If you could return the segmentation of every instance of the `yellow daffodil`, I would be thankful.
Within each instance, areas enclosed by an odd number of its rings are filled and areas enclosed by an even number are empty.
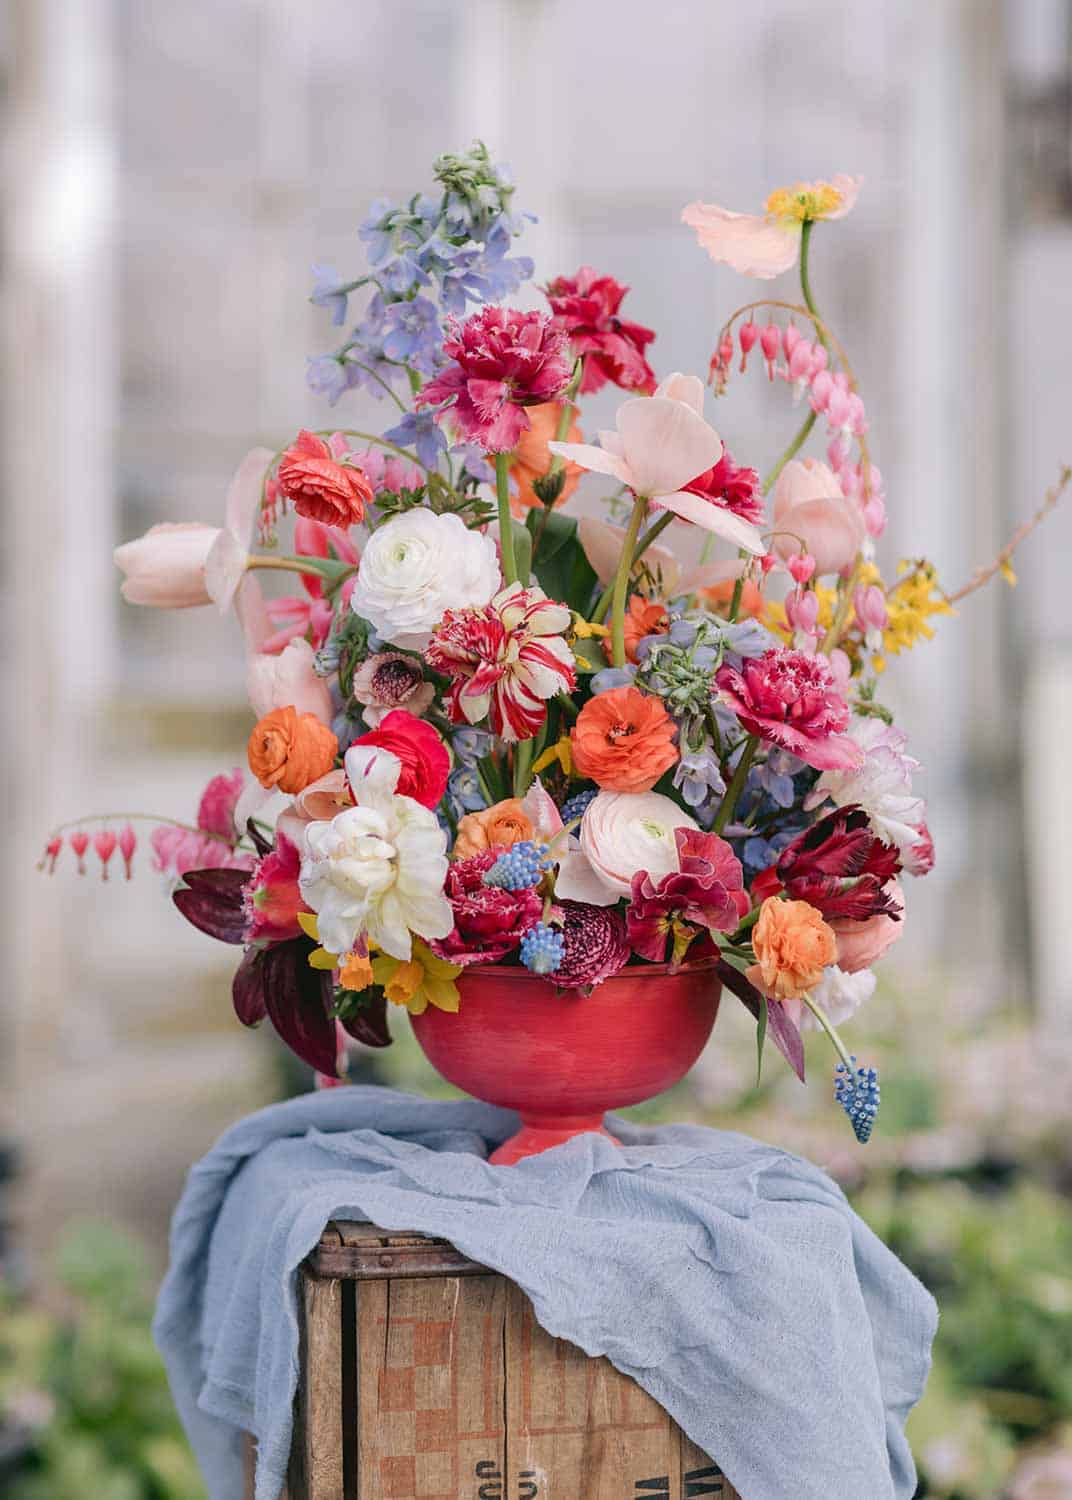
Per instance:
[[[547,748],[535,761],[532,768],[533,775],[537,775],[557,762],[567,777],[572,776],[572,759],[571,742],[568,737],[561,737],[556,744]]]
[[[462,971],[461,967],[438,958],[422,942],[414,939],[412,958],[406,962],[385,954],[373,959],[371,965],[374,981],[383,988],[387,999],[392,1003],[406,1008],[411,1014],[418,1015],[424,1012],[429,1004],[444,1011],[457,1012],[460,1002],[456,980]]]
[[[360,992],[368,988],[373,982],[372,962],[368,956],[352,951],[342,955],[331,952],[321,945],[310,953],[308,960],[311,967],[320,970],[339,970],[339,982],[342,988],[355,992]],[[306,936],[319,943],[319,935],[316,913],[302,912],[297,914],[298,922]]]

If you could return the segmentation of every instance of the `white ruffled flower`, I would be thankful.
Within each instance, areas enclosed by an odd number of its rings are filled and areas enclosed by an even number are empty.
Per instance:
[[[489,536],[468,529],[456,514],[439,514],[416,507],[389,520],[374,531],[363,551],[351,603],[355,612],[370,623],[383,640],[413,650],[423,650],[447,609],[485,606],[502,585],[496,546]]]
[[[835,965],[825,969],[820,980],[811,990],[811,997],[835,1026],[848,1021],[864,1003],[872,997],[876,987],[876,977],[870,969],[864,969],[848,974]],[[817,1029],[818,1025],[811,1013],[805,1010],[802,1020],[803,1027],[807,1029]]]
[[[331,953],[347,953],[364,937],[387,954],[406,961],[412,956],[411,933],[426,939],[445,938],[453,928],[453,914],[443,891],[447,870],[446,837],[433,812],[409,797],[395,794],[401,766],[397,757],[377,747],[354,746],[345,754],[346,773],[357,802],[328,821],[313,821],[304,832],[304,852],[299,883],[303,899],[317,914],[320,943]]]
[[[696,829],[700,826],[672,800],[658,793],[619,793],[600,790],[587,809],[580,827],[579,848],[569,850],[562,859],[555,886],[557,896],[606,906],[630,894],[633,874],[645,871],[655,883],[679,868],[675,829],[682,828]]]
[[[876,834],[885,841],[895,844],[904,857],[920,841],[920,826],[926,817],[926,803],[912,794],[912,774],[921,764],[905,752],[907,738],[904,732],[874,717],[853,719],[847,735],[864,751],[863,764],[856,770],[824,771],[805,800],[805,808],[815,808],[829,797],[838,807],[856,803],[865,810]]]

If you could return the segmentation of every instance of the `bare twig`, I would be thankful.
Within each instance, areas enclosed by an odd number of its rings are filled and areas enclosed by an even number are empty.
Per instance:
[[[1034,515],[1019,526],[1007,543],[988,566],[978,569],[967,583],[954,593],[944,595],[948,603],[954,604],[984,586],[997,573],[1006,567],[1018,547],[1056,506],[1072,480],[1072,467],[1065,465],[1061,468],[1058,481],[1047,491],[1044,501]]]

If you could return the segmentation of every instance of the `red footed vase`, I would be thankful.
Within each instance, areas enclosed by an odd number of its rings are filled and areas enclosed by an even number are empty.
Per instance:
[[[713,958],[685,964],[673,973],[666,964],[631,967],[598,985],[591,994],[557,989],[552,979],[516,967],[472,966],[459,977],[460,1011],[451,1014],[432,1007],[410,1018],[419,1044],[430,1062],[447,1080],[477,1099],[519,1112],[523,1127],[491,1156],[492,1164],[509,1165],[589,1131],[613,1138],[603,1125],[605,1111],[643,1102],[673,1086],[688,1072],[706,1045],[718,1013],[721,990]]]

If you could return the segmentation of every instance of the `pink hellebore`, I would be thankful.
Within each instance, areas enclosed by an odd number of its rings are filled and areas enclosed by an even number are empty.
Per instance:
[[[716,431],[703,419],[703,385],[699,378],[675,373],[661,383],[651,398],[631,398],[617,407],[615,432],[600,431],[600,446],[551,441],[550,452],[576,463],[582,468],[614,477],[654,505],[717,534],[757,555],[765,550],[757,529],[716,501],[688,491],[687,486],[718,464],[724,448]]]
[[[790,461],[779,476],[773,495],[773,527],[772,551],[788,563],[804,549],[815,561],[814,571],[818,576],[849,571],[866,539],[865,519],[859,503],[845,496],[838,478],[826,464],[810,458]]]
[[[836,220],[848,215],[855,203],[863,179],[838,173],[829,182],[799,183],[792,188],[775,190],[767,199],[764,215],[749,215],[697,201],[683,208],[681,220],[696,231],[699,243],[715,262],[725,263],[740,273],[760,279],[771,279],[794,266],[798,257],[804,223],[821,219]]]
[[[129,603],[159,608],[185,608],[216,603],[222,614],[229,608],[245,572],[251,536],[260,501],[262,480],[273,454],[260,447],[247,454],[232,479],[225,502],[225,523],[222,529],[202,523],[164,523],[153,527],[144,535],[115,549],[114,560],[126,576],[120,590]]]
[[[792,753],[819,770],[856,769],[863,763],[863,750],[844,732],[849,722],[849,710],[827,659],[791,649],[771,649],[758,658],[744,660],[740,669],[725,664],[714,676],[720,699],[731,709],[747,732]]]

